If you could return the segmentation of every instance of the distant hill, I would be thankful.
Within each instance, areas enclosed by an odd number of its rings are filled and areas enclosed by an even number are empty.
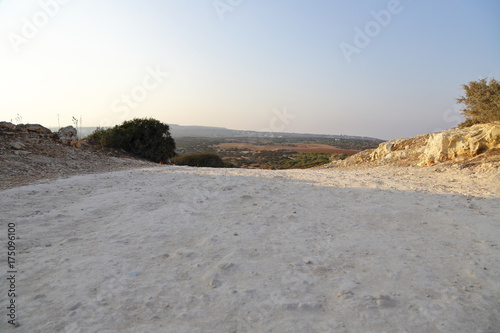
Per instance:
[[[221,127],[193,126],[184,126],[173,124],[169,125],[171,129],[171,133],[174,138],[179,137],[226,137],[224,138],[232,137],[281,137],[285,138],[289,137],[300,138],[329,138],[350,139],[384,141],[379,139],[368,137],[341,135],[326,135],[318,134],[296,133],[268,132],[234,130]]]

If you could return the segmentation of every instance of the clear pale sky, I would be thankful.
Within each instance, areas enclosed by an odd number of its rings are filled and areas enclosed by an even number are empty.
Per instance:
[[[169,124],[218,126],[246,130],[268,129],[289,132],[358,135],[388,139],[411,136],[453,127],[460,121],[455,99],[462,94],[462,84],[485,77],[500,78],[500,1],[496,0],[319,0],[315,1],[295,0],[99,0],[0,0],[0,120],[15,121],[19,114],[23,123],[40,123],[45,126],[72,125],[72,117],[82,118],[84,126],[110,126],[135,117],[153,117]]]

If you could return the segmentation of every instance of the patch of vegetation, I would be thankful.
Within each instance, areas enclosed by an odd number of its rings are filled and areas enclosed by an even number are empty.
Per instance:
[[[175,152],[176,145],[174,140],[171,136],[169,126],[157,120],[149,118],[141,119],[137,118],[130,121],[126,121],[120,125],[107,129],[97,128],[89,137],[89,139],[100,144],[104,147],[121,149],[134,155],[157,163],[161,162],[168,163],[170,159],[176,155]]]
[[[191,153],[193,154],[178,155],[170,160],[171,162],[177,165],[185,165],[195,167],[208,167],[215,168],[230,167],[234,167],[234,165],[225,162],[217,155],[213,153]]]
[[[468,84],[462,85],[465,91],[465,95],[457,99],[457,102],[461,103],[465,106],[461,113],[466,117],[465,121],[458,125],[459,128],[468,127],[477,124],[500,121],[500,82],[492,78],[490,79],[481,79],[477,81],[473,81]]]
[[[304,169],[322,165],[329,163],[331,154],[323,153],[299,153],[292,156],[292,158],[281,163],[280,168],[285,169]]]
[[[327,164],[333,161],[339,160],[343,160],[349,156],[346,154],[339,154],[317,153],[297,153],[286,157],[287,158],[283,159],[276,165],[272,168],[279,169],[305,169],[319,166]]]

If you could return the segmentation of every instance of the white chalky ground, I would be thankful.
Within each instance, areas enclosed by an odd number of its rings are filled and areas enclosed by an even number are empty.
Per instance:
[[[16,224],[16,312],[17,332],[433,332],[500,332],[500,176],[494,173],[477,174],[469,170],[438,172],[431,168],[381,168],[357,170],[326,169],[320,170],[271,171],[236,169],[202,169],[167,166],[156,168],[79,176],[1,191],[0,196],[2,247],[7,257],[7,223]],[[8,331],[7,259],[0,267],[2,317],[0,331]]]

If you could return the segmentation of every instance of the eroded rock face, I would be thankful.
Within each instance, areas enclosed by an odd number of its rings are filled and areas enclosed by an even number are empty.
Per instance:
[[[429,138],[429,134],[427,134],[409,138],[397,139],[387,142],[381,143],[377,149],[373,150],[369,156],[369,160],[373,161],[390,162],[405,160],[418,160],[424,151],[425,146]]]
[[[463,158],[472,158],[491,149],[500,148],[500,123],[485,124],[476,125],[469,128],[449,130],[437,133],[431,134],[424,149],[421,165],[431,165],[442,162]]]

